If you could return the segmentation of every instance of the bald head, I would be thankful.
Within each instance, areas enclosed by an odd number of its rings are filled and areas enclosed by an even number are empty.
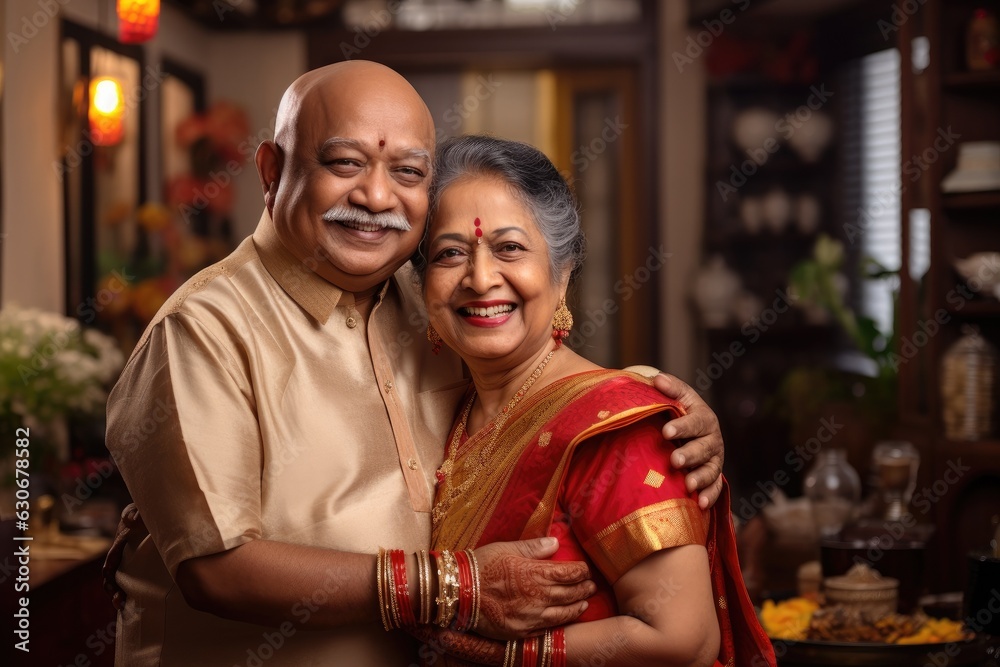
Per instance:
[[[275,126],[275,143],[284,150],[290,150],[295,143],[298,128],[309,123],[321,122],[320,115],[326,113],[333,114],[349,112],[348,106],[356,106],[352,102],[380,105],[384,108],[397,109],[408,114],[423,116],[431,145],[434,139],[434,126],[432,117],[425,103],[408,81],[395,71],[381,64],[369,61],[353,60],[333,64],[312,70],[299,77],[286,89],[278,108]]]
[[[424,101],[404,78],[386,66],[364,61],[348,61],[310,71],[293,82],[282,98],[276,118],[275,140],[262,143],[255,156],[266,205],[278,236],[287,249],[324,278],[343,289],[356,292],[372,289],[393,274],[413,253],[424,230],[435,137],[433,121]]]

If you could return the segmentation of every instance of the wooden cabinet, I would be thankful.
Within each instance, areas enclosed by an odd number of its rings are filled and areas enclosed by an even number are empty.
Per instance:
[[[938,590],[961,590],[965,583],[967,551],[986,548],[992,534],[991,518],[1000,513],[1000,432],[973,443],[946,439],[942,419],[941,364],[946,351],[962,334],[963,325],[973,325],[995,346],[1000,348],[1000,300],[972,293],[954,267],[954,260],[982,251],[1000,251],[1000,190],[962,193],[943,193],[940,182],[955,168],[962,141],[1000,141],[1000,70],[970,72],[965,63],[965,34],[973,12],[989,3],[960,0],[927,0],[918,13],[899,27],[898,42],[904,63],[910,62],[913,39],[926,39],[930,57],[926,69],[918,72],[903,68],[903,168],[919,174],[914,187],[903,195],[903,248],[909,248],[915,233],[910,224],[914,210],[927,209],[930,219],[930,270],[924,281],[903,281],[901,296],[901,341],[919,342],[921,325],[935,319],[942,324],[919,350],[917,362],[902,370],[900,405],[904,430],[919,434],[930,457],[917,491],[933,502],[938,535],[931,585]],[[904,273],[908,269],[909,253],[903,252]]]

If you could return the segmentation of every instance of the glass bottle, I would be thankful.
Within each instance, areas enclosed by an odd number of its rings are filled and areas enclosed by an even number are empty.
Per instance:
[[[804,480],[804,492],[810,503],[817,530],[821,538],[829,538],[836,537],[853,514],[860,500],[861,486],[859,475],[848,462],[845,449],[821,449],[814,465],[807,473]]]

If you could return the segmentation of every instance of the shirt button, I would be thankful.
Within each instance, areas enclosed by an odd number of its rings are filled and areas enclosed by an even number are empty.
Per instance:
[[[347,326],[352,329],[356,327],[357,325],[357,321],[355,317],[351,316],[349,316],[346,321]]]
[[[417,460],[414,458],[410,458],[407,463],[408,467],[412,470],[416,470],[418,466]]]
[[[386,391],[390,391],[392,389],[394,385],[393,385],[392,381],[386,381],[384,385]]]

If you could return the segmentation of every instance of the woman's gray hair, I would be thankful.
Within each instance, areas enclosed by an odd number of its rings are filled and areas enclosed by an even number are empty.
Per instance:
[[[555,283],[564,270],[569,270],[573,276],[581,266],[585,253],[585,241],[574,196],[566,181],[548,158],[540,151],[529,144],[480,135],[470,135],[448,139],[438,146],[434,164],[434,175],[429,192],[428,220],[433,219],[445,190],[456,182],[471,176],[491,176],[502,179],[531,214],[547,245],[552,279]]]

